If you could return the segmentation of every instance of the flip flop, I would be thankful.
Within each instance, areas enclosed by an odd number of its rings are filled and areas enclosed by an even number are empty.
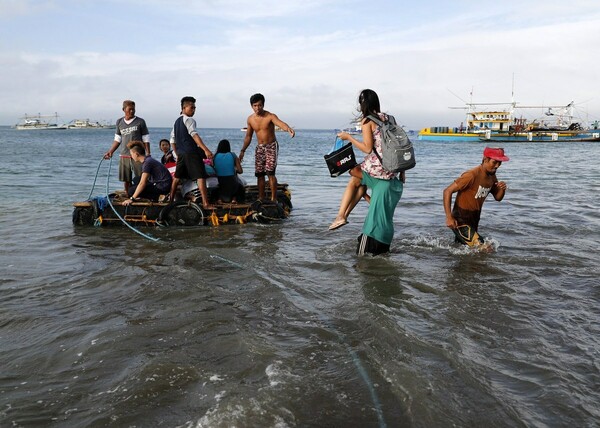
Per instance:
[[[342,219],[341,220],[337,220],[332,223],[329,227],[329,230],[335,230],[349,223],[347,222],[349,221]]]

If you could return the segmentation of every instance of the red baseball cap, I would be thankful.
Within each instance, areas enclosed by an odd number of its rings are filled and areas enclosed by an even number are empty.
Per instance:
[[[494,148],[486,147],[483,152],[483,156],[491,159],[503,162],[505,161],[509,161],[509,157],[505,156],[503,148]]]

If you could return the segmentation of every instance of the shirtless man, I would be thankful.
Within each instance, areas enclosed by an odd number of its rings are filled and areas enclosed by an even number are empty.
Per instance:
[[[278,144],[275,134],[275,125],[289,133],[293,139],[295,132],[291,127],[281,120],[273,113],[264,110],[265,97],[261,94],[257,93],[250,98],[250,103],[254,113],[247,118],[247,131],[244,139],[244,143],[239,156],[240,161],[243,160],[245,152],[252,140],[253,133],[256,132],[257,140],[258,143],[255,152],[255,175],[257,179],[258,193],[261,200],[265,198],[265,175],[268,175],[271,192],[271,201],[277,201],[277,180],[275,176],[275,172],[277,164],[278,150]]]

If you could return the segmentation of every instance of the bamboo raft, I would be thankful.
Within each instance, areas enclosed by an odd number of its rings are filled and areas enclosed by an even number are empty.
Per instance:
[[[277,201],[271,201],[270,190],[267,185],[266,194],[267,200],[258,200],[258,190],[256,185],[246,185],[246,201],[252,202],[230,204],[226,203],[222,204],[212,203],[216,209],[205,210],[200,202],[196,203],[189,200],[181,200],[173,202],[155,202],[148,200],[140,199],[128,205],[122,203],[128,198],[124,191],[117,191],[107,196],[95,197],[85,201],[73,203],[73,224],[80,226],[106,226],[123,225],[123,221],[133,225],[162,226],[195,226],[208,225],[217,226],[225,224],[241,224],[249,222],[270,223],[280,221],[288,217],[292,208],[291,195],[287,184],[279,184],[277,191]]]

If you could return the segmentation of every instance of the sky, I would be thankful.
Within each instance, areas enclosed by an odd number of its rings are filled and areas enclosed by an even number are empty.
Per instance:
[[[260,91],[266,98],[265,109],[277,114],[279,118],[298,129],[327,129],[347,127],[357,113],[357,96],[362,89],[371,88],[379,94],[382,108],[411,130],[429,126],[459,126],[466,114],[458,108],[469,102],[510,102],[513,96],[519,104],[540,106],[521,115],[541,115],[543,106],[565,105],[574,100],[577,114],[584,122],[600,119],[600,100],[597,74],[600,66],[600,4],[595,0],[572,0],[568,2],[473,0],[370,1],[358,0],[47,0],[0,0],[0,125],[14,125],[24,114],[59,114],[63,122],[83,118],[114,121],[122,115],[122,100],[135,100],[138,114],[152,127],[171,126],[179,114],[181,97],[191,95],[197,99],[196,119],[199,127],[244,127],[251,110],[248,97]]]

